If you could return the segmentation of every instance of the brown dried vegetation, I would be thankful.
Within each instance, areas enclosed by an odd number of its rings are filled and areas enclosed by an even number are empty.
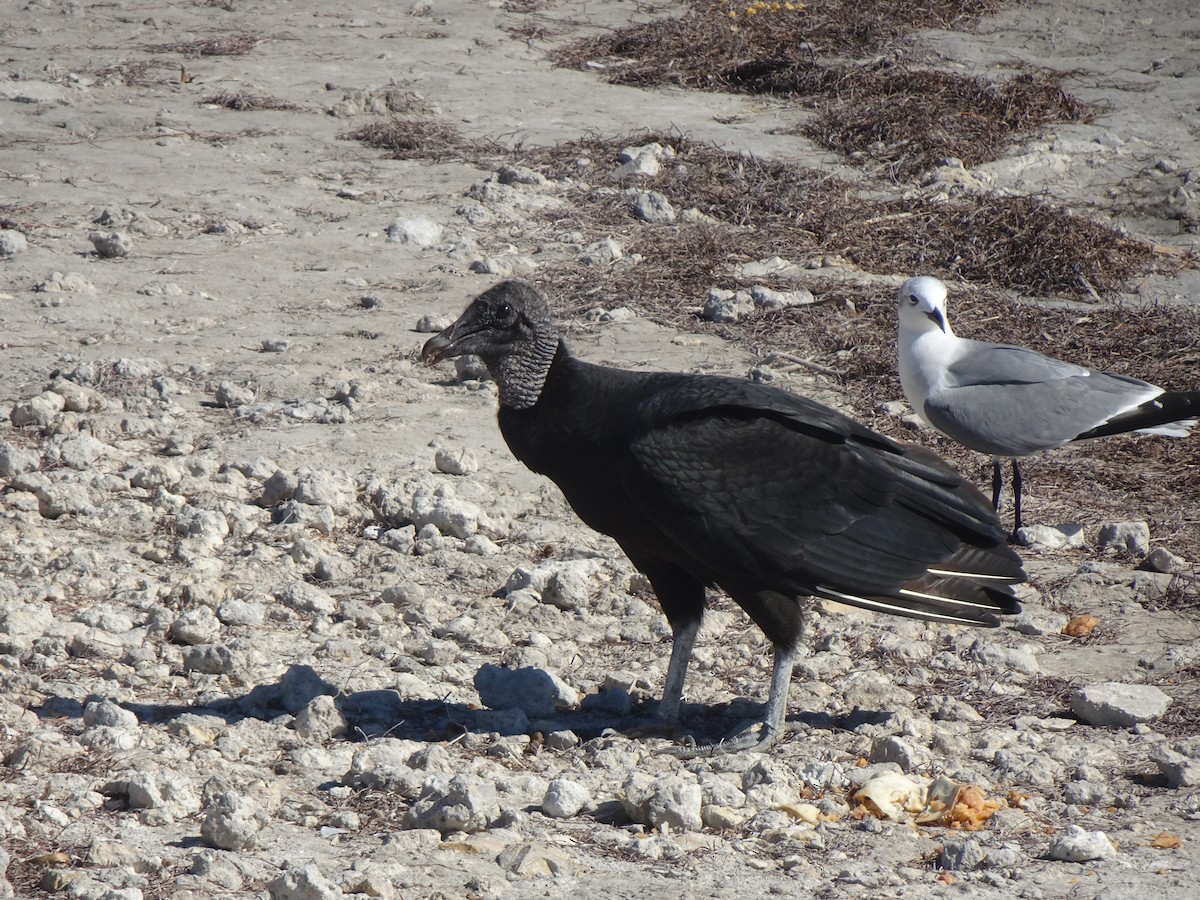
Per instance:
[[[894,178],[909,178],[952,156],[969,166],[999,158],[1013,139],[1049,123],[1088,120],[1089,112],[1082,102],[1063,91],[1051,73],[1024,73],[1000,85],[978,77],[897,64],[891,54],[905,35],[918,29],[967,27],[981,15],[1005,5],[995,0],[946,0],[913,5],[893,0],[873,4],[842,0],[816,4],[764,3],[738,4],[695,1],[682,17],[655,20],[570,44],[555,55],[562,67],[601,66],[611,82],[644,86],[665,84],[697,89],[772,95],[818,109],[817,116],[798,131],[859,164],[870,165]],[[888,54],[886,58],[861,59],[868,54]]]
[[[237,111],[273,110],[290,111],[297,111],[302,109],[300,105],[269,95],[260,95],[239,91],[231,92],[227,91],[214,95],[208,96],[202,99],[200,103],[219,106]]]
[[[264,40],[263,36],[247,33],[235,33],[220,36],[173,43],[152,45],[146,47],[150,52],[179,54],[187,58],[195,58],[213,56],[243,56],[249,53]]]
[[[456,159],[470,159],[492,147],[491,143],[467,139],[453,126],[428,117],[395,117],[385,121],[372,123],[339,135],[341,139],[360,141],[368,146],[386,151],[392,159],[426,159],[433,160]]]

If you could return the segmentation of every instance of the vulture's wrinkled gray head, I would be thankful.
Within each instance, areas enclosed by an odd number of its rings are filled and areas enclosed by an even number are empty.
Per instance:
[[[536,403],[559,344],[558,332],[545,297],[531,285],[517,281],[505,281],[479,295],[468,307],[454,324],[429,340],[422,349],[422,358],[430,364],[467,354],[481,357],[499,388],[501,405],[526,409]]]

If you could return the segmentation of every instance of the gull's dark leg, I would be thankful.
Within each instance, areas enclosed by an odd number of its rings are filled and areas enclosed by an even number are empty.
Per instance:
[[[1021,500],[1022,490],[1022,478],[1020,468],[1017,459],[1013,457],[1012,462],[1012,490],[1014,498],[1014,535],[1022,526]],[[999,466],[997,462],[997,471]]]
[[[1001,491],[1003,486],[1002,464],[1000,458],[994,458],[993,461],[992,498],[993,508],[995,512],[999,513]]]

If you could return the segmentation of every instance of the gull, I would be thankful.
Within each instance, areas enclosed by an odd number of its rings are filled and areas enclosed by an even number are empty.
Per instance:
[[[1028,348],[956,337],[947,318],[947,288],[940,280],[926,275],[907,279],[898,291],[899,313],[898,355],[902,387],[909,402],[926,423],[962,445],[993,456],[993,506],[998,510],[1003,458],[1012,460],[1014,507],[1014,536],[1021,527],[1021,475],[1017,458],[1078,441],[1131,432],[1185,437],[1200,415],[1200,391],[1174,392],[1132,377],[1104,372],[1048,357]]]

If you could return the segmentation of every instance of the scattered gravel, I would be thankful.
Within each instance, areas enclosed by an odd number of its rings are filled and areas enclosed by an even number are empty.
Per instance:
[[[262,29],[193,46],[229,13],[218,4],[174,4],[170,16],[119,5],[22,4],[1,102],[13,135],[4,164],[30,205],[0,209],[6,314],[6,385],[0,416],[0,896],[94,898],[688,896],[1113,896],[1186,896],[1196,880],[1200,774],[1195,685],[1200,649],[1189,560],[1166,530],[1145,531],[1136,502],[1108,529],[1030,531],[1024,613],[992,631],[956,629],[813,604],[794,672],[789,736],[771,752],[677,759],[653,728],[671,637],[647,584],[614,544],[583,526],[556,490],[512,461],[496,429],[494,389],[476,363],[428,369],[412,361],[420,334],[443,329],[488,272],[544,272],[562,260],[585,265],[595,283],[643,263],[619,230],[584,234],[569,217],[566,185],[587,185],[611,204],[615,223],[667,232],[658,252],[687,252],[674,229],[706,228],[704,211],[659,203],[650,180],[680,164],[669,147],[631,136],[619,158],[576,159],[557,174],[495,162],[389,159],[335,137],[345,118],[404,120],[412,92],[388,80],[430,65],[428,83],[489,88],[479,66],[527,71],[530,48],[496,29],[535,21],[526,11],[453,1],[445,11],[350,8],[283,19],[238,6],[237,19]],[[588,359],[759,376],[839,403],[828,377],[744,353],[707,332],[664,330],[645,311],[653,285],[613,302],[585,294],[560,298],[573,346]],[[714,595],[691,665],[683,722],[691,739],[717,741],[760,714],[769,676],[769,647],[733,603]],[[714,314],[804,317],[833,307],[767,263],[743,276],[704,278],[684,313],[692,322],[712,292]],[[294,90],[297,109],[232,110],[199,104],[212,79],[254,77]],[[546,112],[537,98],[505,128],[537,128],[596,87],[579,79]],[[491,130],[485,93],[447,107]],[[379,82],[374,87],[311,84],[314,67]],[[715,122],[711,94],[681,120],[699,129]],[[177,49],[133,54],[149,28]],[[580,12],[578,3],[543,11],[555,28]],[[627,88],[595,103],[629,113]],[[600,3],[595,15],[629,17],[620,4]]]

